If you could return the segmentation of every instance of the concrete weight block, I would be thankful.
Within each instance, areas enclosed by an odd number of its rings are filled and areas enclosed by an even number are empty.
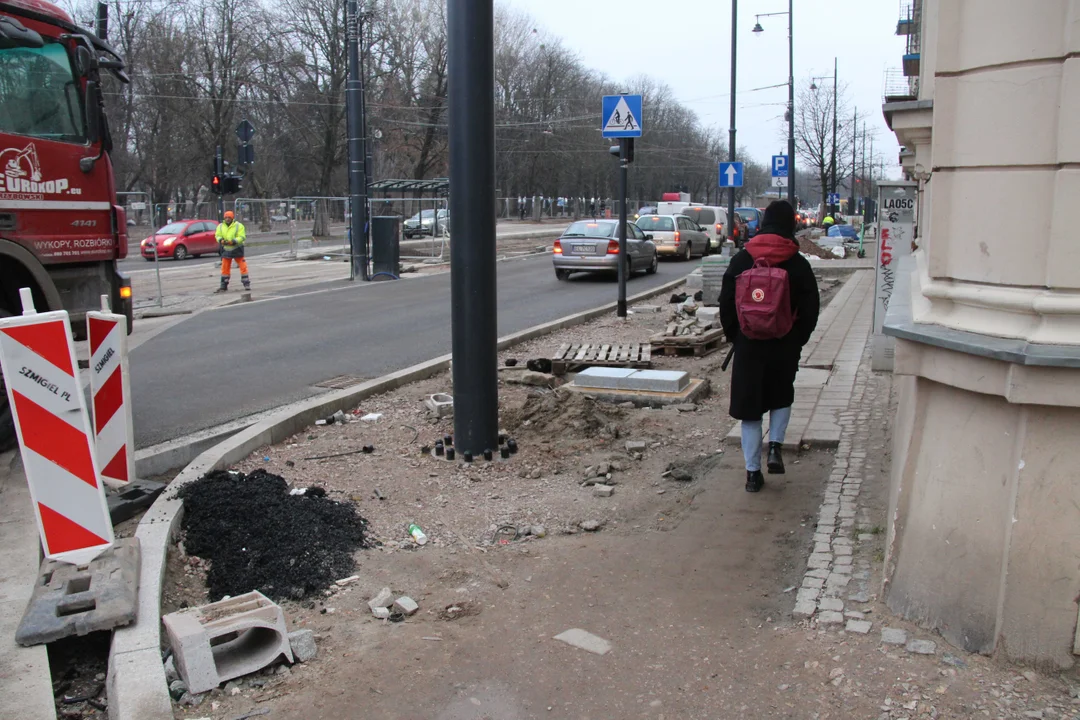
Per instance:
[[[291,664],[294,660],[282,609],[259,592],[254,592],[202,606],[168,614],[162,617],[176,660],[177,670],[192,694],[209,691],[221,683],[256,671],[271,664],[283,655]]]

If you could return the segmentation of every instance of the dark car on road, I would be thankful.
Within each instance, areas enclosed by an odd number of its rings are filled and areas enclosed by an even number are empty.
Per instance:
[[[571,224],[555,243],[553,250],[553,261],[556,277],[560,280],[567,280],[573,272],[589,271],[617,273],[619,259],[618,220],[583,220]],[[651,274],[657,272],[658,262],[657,249],[650,235],[646,235],[634,222],[627,222],[627,279],[636,271],[644,271]]]
[[[754,207],[737,207],[736,212],[747,225],[747,239],[752,239],[758,232],[762,216],[762,211]]]
[[[162,227],[141,242],[140,249],[141,255],[148,261],[154,261],[156,255],[160,259],[171,258],[180,261],[205,254],[218,254],[218,245],[216,239],[217,221],[195,219],[174,222]]]

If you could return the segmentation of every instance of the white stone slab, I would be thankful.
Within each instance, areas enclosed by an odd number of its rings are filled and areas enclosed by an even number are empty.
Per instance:
[[[633,368],[590,367],[578,373],[574,380],[574,385],[581,387],[608,389],[625,389],[623,381],[628,377],[636,372]]]
[[[575,628],[563,632],[558,635],[554,636],[554,639],[598,655],[604,655],[612,649],[612,644],[608,641],[584,630]]]

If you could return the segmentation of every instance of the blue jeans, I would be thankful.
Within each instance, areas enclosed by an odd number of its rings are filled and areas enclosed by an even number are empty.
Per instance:
[[[741,425],[741,442],[747,471],[760,471],[763,437],[761,420],[755,421],[742,420]],[[791,416],[791,406],[770,411],[769,442],[783,443]]]

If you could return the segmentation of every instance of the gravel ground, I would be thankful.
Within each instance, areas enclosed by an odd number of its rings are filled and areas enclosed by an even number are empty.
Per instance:
[[[422,450],[454,431],[452,418],[433,419],[421,403],[429,394],[452,391],[449,372],[365,401],[352,413],[353,421],[311,427],[278,445],[260,449],[235,468],[247,474],[260,468],[284,478],[293,488],[322,487],[331,499],[351,502],[368,522],[367,533],[374,547],[356,552],[358,582],[326,588],[321,597],[281,602],[292,626],[315,628],[321,647],[340,659],[352,656],[350,635],[374,622],[365,601],[386,585],[419,601],[423,617],[457,626],[459,619],[486,612],[491,594],[520,581],[507,565],[515,558],[555,552],[563,538],[606,536],[632,539],[646,533],[673,531],[685,520],[703,489],[702,480],[739,460],[722,443],[733,421],[727,415],[728,375],[719,371],[727,346],[707,356],[653,357],[653,368],[687,370],[692,377],[710,379],[713,392],[692,411],[613,406],[511,381],[528,359],[548,356],[564,342],[645,342],[665,326],[673,308],[663,296],[652,302],[661,312],[637,311],[625,320],[609,316],[525,343],[500,354],[500,419],[505,432],[517,442],[520,450],[508,460],[452,462]],[[235,695],[218,688],[199,709],[177,708],[177,717],[206,716],[228,718],[294,692],[310,680],[312,690],[326,683],[310,666],[296,665],[285,675],[258,674],[244,681]],[[208,602],[205,561],[172,548],[168,564],[163,611]],[[826,462],[811,456],[790,461],[812,475]],[[411,541],[408,524],[417,523],[430,539],[424,547]],[[821,286],[826,303],[841,283],[829,280]],[[645,452],[628,452],[627,441],[645,442]],[[594,486],[598,481],[614,489],[608,497]],[[381,415],[375,423],[358,419],[365,414]],[[509,359],[520,361],[517,369],[505,368]]]

